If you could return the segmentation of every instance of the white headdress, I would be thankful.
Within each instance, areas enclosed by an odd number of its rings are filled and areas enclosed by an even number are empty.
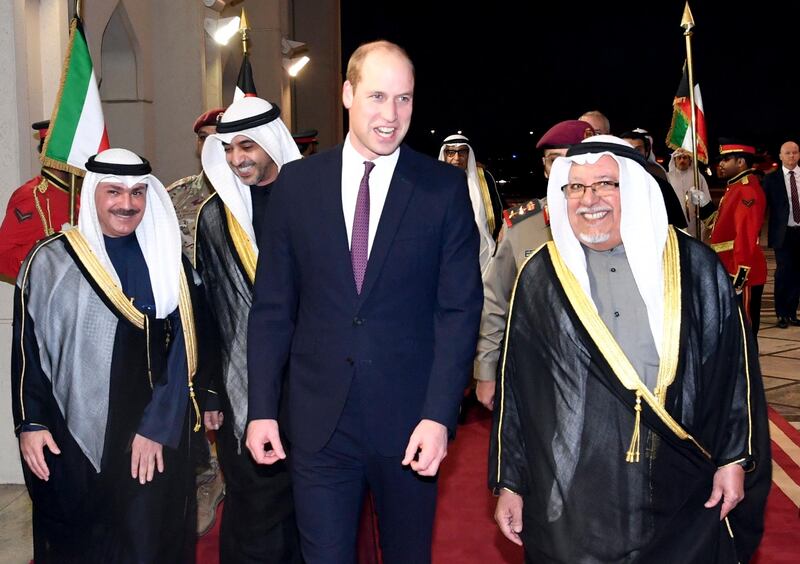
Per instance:
[[[121,283],[106,250],[95,201],[95,195],[98,184],[105,182],[121,183],[128,187],[143,183],[147,185],[146,204],[142,219],[135,231],[136,236],[147,264],[156,308],[156,318],[163,319],[178,307],[179,295],[179,280],[181,265],[181,236],[178,221],[170,198],[162,183],[150,173],[151,169],[148,162],[129,150],[115,148],[106,150],[91,158],[86,166],[87,172],[81,190],[81,208],[77,227],[103,266],[121,288]]]
[[[656,181],[644,168],[644,160],[630,145],[621,139],[610,135],[599,135],[587,139],[571,148],[566,157],[559,158],[554,162],[549,179],[547,192],[552,234],[555,245],[570,270],[577,279],[589,300],[593,303],[584,252],[570,225],[566,201],[561,187],[569,182],[569,174],[572,164],[593,164],[605,155],[612,156],[619,166],[620,198],[620,231],[626,254],[638,289],[647,309],[649,324],[657,350],[661,354],[664,305],[663,251],[666,243],[668,224],[664,201]]]
[[[472,204],[475,220],[480,236],[480,264],[482,273],[494,252],[495,244],[493,236],[488,227],[487,212],[482,196],[474,152],[467,138],[462,135],[456,134],[445,138],[438,157],[439,161],[445,161],[444,152],[447,148],[463,146],[469,148],[468,162],[466,171],[470,198]]]
[[[230,144],[234,138],[240,135],[251,139],[265,151],[280,169],[285,163],[301,158],[297,145],[281,119],[279,108],[267,101],[256,97],[246,97],[236,101],[227,108],[217,125],[217,132],[209,136],[205,141],[201,157],[203,170],[221,199],[248,235],[257,254],[256,239],[252,224],[252,204],[249,186],[245,185],[232,170],[226,161],[224,144]]]

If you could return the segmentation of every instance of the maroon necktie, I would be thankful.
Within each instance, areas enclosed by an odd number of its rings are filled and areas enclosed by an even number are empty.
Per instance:
[[[796,224],[800,224],[800,199],[798,196],[798,190],[796,181],[794,171],[789,171],[791,198],[792,213],[793,219]]]
[[[360,295],[368,260],[369,222],[370,208],[369,175],[375,164],[370,161],[364,161],[365,171],[360,183],[352,228],[351,251],[351,260],[357,292]]]

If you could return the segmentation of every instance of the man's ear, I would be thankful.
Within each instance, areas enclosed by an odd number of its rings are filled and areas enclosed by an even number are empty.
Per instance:
[[[343,85],[342,94],[342,98],[343,104],[346,109],[350,109],[352,105],[354,96],[354,89],[352,85],[349,80],[346,80]]]

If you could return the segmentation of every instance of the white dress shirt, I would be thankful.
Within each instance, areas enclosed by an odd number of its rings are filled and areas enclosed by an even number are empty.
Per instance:
[[[788,226],[793,227],[800,225],[793,220],[793,209],[789,171],[785,166],[782,166],[782,170],[784,178],[787,197],[789,203]],[[796,166],[793,170],[796,184],[798,187],[798,191],[800,191],[800,167]]]
[[[359,187],[365,171],[364,162],[368,160],[358,153],[351,143],[349,133],[344,142],[342,158],[342,208],[347,232],[348,242],[352,245],[352,231]],[[399,157],[400,147],[391,154],[378,157],[372,161],[375,165],[369,176],[370,200],[368,254],[369,257],[391,181]]]

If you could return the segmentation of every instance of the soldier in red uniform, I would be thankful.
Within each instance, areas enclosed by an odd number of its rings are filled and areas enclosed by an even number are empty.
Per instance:
[[[758,175],[753,167],[755,156],[755,147],[733,140],[720,140],[718,176],[727,180],[727,188],[720,205],[711,236],[711,244],[730,275],[744,312],[748,316],[754,336],[759,331],[761,299],[767,274],[766,259],[759,245],[759,235],[763,224],[766,206],[766,198]]]
[[[27,182],[13,192],[8,202],[5,217],[0,228],[0,280],[14,284],[22,263],[29,251],[37,241],[60,230],[63,224],[69,222],[69,182],[67,173],[47,167],[42,167],[40,174]],[[33,129],[38,131],[40,152],[49,126],[49,120],[32,124]]]

